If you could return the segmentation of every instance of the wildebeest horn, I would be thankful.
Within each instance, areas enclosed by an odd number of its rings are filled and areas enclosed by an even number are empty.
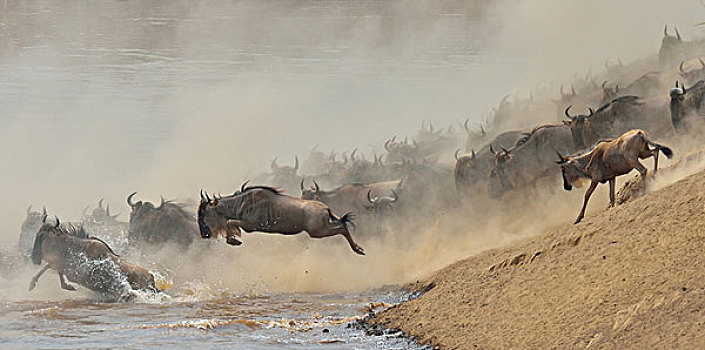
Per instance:
[[[686,90],[685,86],[683,82],[681,82],[681,88],[684,96],[686,94]]]
[[[352,161],[355,161],[355,155],[357,151],[357,148],[356,148],[351,152],[350,156],[350,160]]]
[[[135,204],[133,204],[132,199],[132,197],[137,193],[136,191],[127,196],[127,202],[130,207],[134,208]]]
[[[601,85],[604,90],[605,88],[605,87],[608,81],[606,80],[605,79],[602,83],[602,85]]]
[[[319,146],[321,144],[317,144],[311,149],[310,153],[314,153]]]
[[[30,204],[27,208],[26,213],[28,216],[31,211],[32,204],[31,206]]]
[[[502,151],[506,154],[509,154],[510,153],[506,148],[502,147]]]
[[[160,205],[156,208],[154,209],[158,209],[162,208],[162,207],[165,203],[165,198],[164,200],[163,196],[160,196]]]
[[[474,159],[476,155],[475,151],[473,150],[475,149],[471,149],[471,159]]]
[[[483,125],[480,125],[481,135],[482,136],[484,137],[486,134],[485,130],[484,129]]]
[[[705,68],[705,61],[703,61],[703,59],[699,56],[698,55],[698,59],[701,65],[701,68]]]
[[[295,172],[298,171],[299,167],[299,163],[298,156],[295,156],[295,164],[294,168]]]
[[[45,206],[44,206],[42,211],[42,215],[47,216],[47,211]]]
[[[104,200],[104,198],[101,198],[98,203],[98,207],[101,209],[103,209],[102,204],[102,203]]]
[[[576,95],[576,91],[574,85],[571,85],[571,91],[572,95]]]
[[[454,159],[455,157],[456,161],[459,159],[458,156],[458,154],[460,150],[460,148],[459,148],[455,151],[454,155]]]
[[[682,75],[686,73],[683,68],[684,62],[685,61],[681,61],[679,65],[679,70]]]
[[[564,113],[566,117],[572,121],[572,117],[573,118],[569,113],[569,111],[572,106],[573,105],[570,105],[565,109]]]
[[[384,146],[385,150],[388,150],[386,151],[391,152],[389,147],[389,143],[392,141],[388,140],[384,143]]]
[[[320,191],[320,188],[316,181],[314,179],[313,183],[314,181],[314,185],[317,192]]]
[[[587,117],[591,117],[594,113],[593,109],[589,106],[587,106],[588,109],[590,113]]]
[[[278,167],[277,162],[278,156],[272,160],[270,164],[270,169],[271,167],[272,171],[276,171],[276,170]]]
[[[304,185],[305,177],[303,177],[301,181],[300,186],[301,191],[305,190],[304,189]]]
[[[464,128],[467,133],[471,132],[470,131],[468,124],[469,122],[469,118],[468,118],[464,121],[463,126]]]
[[[492,145],[491,143],[489,147],[491,152],[492,153],[496,155],[497,153],[497,151],[496,153],[492,146]]]
[[[246,181],[241,185],[241,192],[244,192],[246,189],[247,184],[251,181],[248,181],[250,180]]]
[[[558,156],[560,160],[555,163],[562,164],[566,162],[566,158],[557,150],[555,150],[555,151]]]
[[[58,228],[60,225],[60,221],[58,216],[55,216],[56,220],[55,226],[53,227]]]
[[[201,201],[205,200],[206,199],[203,192],[203,189],[200,190],[200,195]]]
[[[110,216],[109,208],[109,204],[107,204],[105,209],[107,217],[108,216]]]
[[[668,36],[667,31],[667,25],[664,26],[664,32],[663,30],[664,36]]]
[[[682,39],[677,27],[674,27],[677,38],[680,41],[682,41]]]
[[[502,104],[506,103],[507,99],[511,96],[508,94],[504,96],[503,97],[500,102],[500,105],[504,105]]]
[[[393,189],[391,190],[394,200],[391,202],[397,202],[399,197],[398,196],[397,192]]]
[[[371,189],[368,189],[367,196],[367,198],[370,203],[374,203],[374,202],[371,197]]]

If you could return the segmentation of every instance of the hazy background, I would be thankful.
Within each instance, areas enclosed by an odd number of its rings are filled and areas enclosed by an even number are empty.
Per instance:
[[[15,244],[27,204],[44,205],[63,218],[76,219],[84,207],[104,196],[127,221],[126,195],[136,190],[141,198],[158,202],[158,196],[196,198],[199,188],[228,192],[256,173],[267,170],[270,159],[279,154],[280,164],[292,164],[295,153],[303,158],[316,143],[322,150],[359,148],[367,152],[394,134],[414,134],[423,119],[431,119],[436,126],[445,126],[468,117],[478,121],[506,94],[525,96],[539,84],[555,95],[559,84],[592,67],[594,72],[601,69],[605,59],[619,57],[625,62],[657,52],[664,24],[677,25],[686,40],[703,30],[693,25],[705,19],[705,10],[699,1],[550,1],[546,0],[464,1],[102,1],[82,2],[8,0],[0,4],[0,115],[0,184],[2,221],[0,238],[4,244]]]

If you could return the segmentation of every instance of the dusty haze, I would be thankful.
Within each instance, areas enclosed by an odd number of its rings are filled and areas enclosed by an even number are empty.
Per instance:
[[[269,161],[278,154],[281,164],[292,164],[295,153],[303,159],[316,143],[323,150],[380,150],[382,142],[393,135],[413,135],[425,119],[440,127],[468,118],[479,122],[504,94],[528,95],[538,84],[543,94],[554,98],[560,83],[570,81],[575,73],[600,72],[604,60],[619,58],[626,62],[657,52],[664,24],[677,25],[685,38],[695,37],[702,29],[692,26],[705,18],[705,11],[697,1],[523,1],[421,2],[392,1],[360,7],[357,2],[293,1],[264,4],[256,0],[229,4],[209,2],[129,2],[105,1],[83,4],[9,2],[1,12],[0,116],[0,156],[5,162],[1,172],[3,245],[15,244],[27,205],[44,206],[67,221],[77,219],[82,209],[104,196],[127,221],[126,195],[137,190],[141,199],[158,201],[159,196],[196,199],[200,188],[228,193],[245,180],[268,169]],[[340,238],[322,239],[246,236],[240,248],[218,247],[217,259],[194,259],[173,263],[189,265],[196,277],[205,268],[207,279],[233,285],[262,281],[275,290],[336,290],[407,281],[470,253],[529,234],[576,214],[581,193],[561,196],[572,201],[565,213],[552,213],[528,226],[502,223],[498,217],[475,227],[468,218],[421,229],[420,241],[403,242],[403,233],[396,232],[385,246],[374,239],[363,239],[368,257],[353,256]],[[527,128],[531,121],[545,116],[527,116]],[[538,213],[519,213],[528,220]]]

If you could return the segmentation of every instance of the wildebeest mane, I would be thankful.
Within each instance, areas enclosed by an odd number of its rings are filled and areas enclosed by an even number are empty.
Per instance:
[[[563,125],[551,124],[544,124],[546,125],[541,125],[533,128],[531,131],[522,133],[520,138],[517,141],[515,147],[519,147],[525,144],[530,141],[531,137],[535,135],[539,130],[551,127],[563,127]]]
[[[644,103],[640,101],[640,97],[635,95],[625,95],[616,98],[611,101],[606,103],[595,111],[595,113],[599,113],[602,112],[611,106],[616,103],[627,103],[635,105],[640,105]]]
[[[250,186],[246,187],[243,191],[239,191],[236,195],[240,195],[252,190],[259,189],[270,191],[274,193],[275,194],[279,195],[283,193],[284,192],[280,189],[268,186],[262,185],[258,185],[254,186]]]

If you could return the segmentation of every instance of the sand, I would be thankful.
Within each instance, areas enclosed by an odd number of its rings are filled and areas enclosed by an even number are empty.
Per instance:
[[[421,342],[447,349],[705,349],[705,172],[701,171],[615,208],[594,212],[577,225],[567,224],[552,229],[540,236],[516,243],[509,247],[488,251],[448,266],[418,285],[436,285],[420,298],[399,305],[378,314],[371,322],[390,328],[401,329]]]

